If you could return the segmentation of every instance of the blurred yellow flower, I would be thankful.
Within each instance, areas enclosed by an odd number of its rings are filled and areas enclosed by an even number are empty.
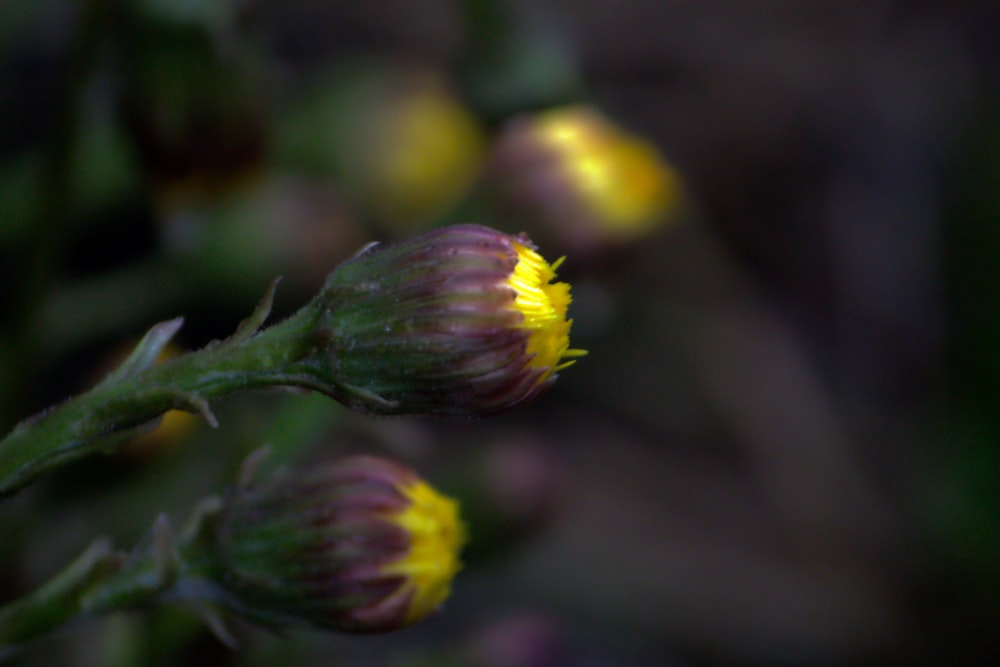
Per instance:
[[[405,84],[384,99],[367,127],[372,143],[357,157],[363,166],[363,173],[354,175],[361,179],[366,202],[384,223],[405,228],[425,222],[444,211],[461,197],[477,177],[484,159],[485,149],[484,133],[477,120],[441,79],[432,75],[425,75]]]
[[[683,185],[679,174],[660,154],[652,144],[628,132],[592,108],[584,106],[567,106],[512,119],[502,133],[496,145],[487,174],[486,184],[507,216],[528,227],[530,233],[541,241],[577,258],[591,256],[608,246],[619,245],[647,236],[675,216],[683,197]]]
[[[680,196],[680,180],[675,170],[663,160],[653,145],[632,135],[592,109],[580,105],[542,112],[535,118],[533,131],[542,144],[552,149],[558,157],[558,164],[595,214],[594,219],[612,236],[627,237],[637,235],[659,224]]]

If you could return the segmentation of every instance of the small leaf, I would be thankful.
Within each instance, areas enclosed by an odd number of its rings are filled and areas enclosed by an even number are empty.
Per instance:
[[[110,386],[144,371],[155,364],[164,347],[169,343],[183,325],[184,321],[183,316],[175,319],[156,324],[148,331],[130,354],[127,359],[106,377],[98,386]]]
[[[223,345],[236,345],[245,341],[255,334],[260,328],[269,315],[272,307],[276,289],[283,277],[279,276],[273,280],[262,298],[249,317],[242,321],[238,326],[236,332],[225,341]]]

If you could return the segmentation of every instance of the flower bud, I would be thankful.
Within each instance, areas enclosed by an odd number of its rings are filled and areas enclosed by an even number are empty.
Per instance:
[[[170,21],[139,5],[129,6],[123,22],[123,82],[119,104],[123,124],[132,142],[138,161],[154,190],[159,204],[168,211],[215,200],[256,181],[266,153],[268,122],[262,77],[256,60],[247,50],[228,47],[219,31],[198,22]]]
[[[461,225],[438,229],[393,245],[374,247],[338,267],[328,279],[322,294],[328,338],[318,362],[333,383],[330,393],[349,406],[368,412],[387,414],[481,415],[501,411],[531,398],[553,383],[558,371],[574,363],[566,360],[586,353],[568,348],[571,321],[566,318],[571,286],[552,282],[561,260],[549,265],[525,236],[512,236],[481,226]]]
[[[313,172],[332,173],[353,203],[391,235],[401,237],[430,226],[465,195],[479,175],[486,157],[486,134],[475,115],[466,106],[442,73],[422,68],[379,63],[345,68],[338,76],[325,77],[317,91],[307,96],[284,137],[285,149],[292,159]]]
[[[531,226],[532,232],[575,256],[590,256],[607,247],[619,246],[646,236],[674,216],[682,195],[680,176],[661,157],[653,145],[627,132],[592,108],[581,106],[568,106],[513,119],[504,130],[496,146],[487,178],[487,185],[501,207]]]
[[[467,548],[465,554],[466,563],[475,564],[505,557],[551,526],[566,500],[568,466],[536,437],[526,433],[509,433],[483,443],[465,456],[456,458],[451,465],[457,480],[448,486],[462,501],[466,521],[476,536],[476,541]]]
[[[465,193],[479,173],[485,153],[484,133],[473,115],[439,77],[428,74],[422,77],[415,76],[385,97],[380,107],[374,110],[367,127],[371,135],[365,152],[355,154],[355,167],[347,171],[349,181],[352,173],[359,177],[353,181],[358,193],[383,224],[393,230],[403,232],[438,216]]]
[[[441,495],[409,469],[388,460],[370,456],[355,456],[294,474],[280,476],[267,483],[238,489],[215,518],[206,550],[208,557],[207,577],[224,590],[223,598],[237,611],[253,619],[278,626],[301,622],[316,626],[354,632],[390,631],[415,623],[436,610],[449,595],[451,582],[460,567],[458,553],[465,540],[465,529],[458,516],[457,503]]]
[[[566,667],[576,663],[570,646],[564,633],[555,619],[538,613],[522,612],[497,619],[481,627],[464,645],[457,653],[456,664],[480,667]]]

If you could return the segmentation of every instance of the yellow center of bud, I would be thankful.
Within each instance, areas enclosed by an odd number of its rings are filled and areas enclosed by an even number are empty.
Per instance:
[[[560,362],[566,358],[583,356],[586,352],[582,350],[569,349],[569,332],[573,321],[566,318],[567,308],[571,300],[569,284],[562,282],[552,283],[556,270],[564,258],[559,259],[551,265],[535,251],[522,243],[514,241],[513,245],[519,258],[507,283],[516,293],[514,308],[523,315],[522,327],[530,331],[526,352],[531,358],[528,363],[531,367],[546,369],[538,382],[545,381],[552,373],[576,363],[572,361]]]
[[[388,518],[403,529],[410,537],[410,546],[406,556],[385,566],[381,572],[390,575],[400,575],[405,578],[404,589],[412,592],[406,619],[408,623],[419,621],[438,608],[450,594],[451,582],[461,567],[458,553],[466,541],[466,529],[459,517],[457,502],[440,494],[423,481],[417,481],[399,490],[411,501],[407,509]]]
[[[562,169],[574,186],[586,200],[596,219],[611,235],[628,236],[645,230],[659,223],[680,197],[680,179],[674,170],[662,160],[654,146],[623,131],[598,114],[581,107],[571,107],[547,112],[539,115],[536,131],[543,142],[558,153]]]

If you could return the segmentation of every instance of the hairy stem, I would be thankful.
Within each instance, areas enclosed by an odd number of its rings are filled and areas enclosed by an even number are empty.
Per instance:
[[[12,655],[28,642],[41,638],[70,623],[109,613],[157,603],[175,594],[185,574],[186,566],[181,553],[183,545],[177,543],[169,521],[162,514],[155,522],[149,539],[131,554],[114,551],[107,539],[98,539],[64,570],[37,590],[0,608],[0,660]],[[199,596],[209,596],[207,590],[196,589]]]
[[[83,597],[92,587],[118,570],[123,560],[122,556],[112,551],[108,540],[98,540],[62,572],[36,591],[0,609],[0,660],[11,655],[17,647],[33,639],[44,635],[83,614]]]
[[[21,423],[0,443],[0,499],[10,495],[50,469],[94,453],[113,451],[123,441],[170,409],[181,409],[201,414],[214,427],[214,418],[208,406],[208,400],[242,391],[271,386],[296,386],[321,389],[307,371],[307,363],[301,363],[317,345],[312,325],[315,310],[307,306],[291,318],[263,332],[254,333],[260,321],[247,321],[231,339],[150,367],[155,355],[139,350],[117,371],[91,390]],[[269,301],[254,318],[262,320],[269,306]],[[170,335],[155,344],[162,347]]]

